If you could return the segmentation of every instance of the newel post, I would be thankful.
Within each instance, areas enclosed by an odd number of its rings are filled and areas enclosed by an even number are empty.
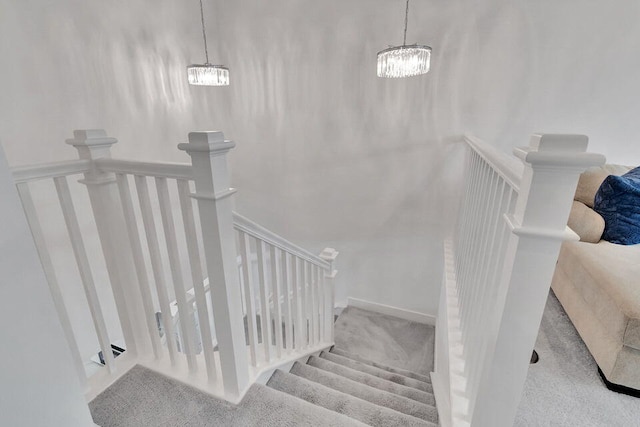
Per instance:
[[[324,272],[324,281],[325,285],[323,291],[325,296],[324,301],[326,301],[324,309],[326,314],[325,319],[328,323],[324,329],[325,333],[325,337],[322,337],[324,342],[334,342],[334,318],[335,296],[335,279],[338,272],[335,268],[335,261],[339,253],[339,252],[332,248],[325,248],[319,255],[320,258],[329,263],[329,270]]]
[[[531,353],[534,347],[561,244],[565,240],[578,240],[577,236],[566,225],[580,173],[589,167],[603,164],[605,159],[601,154],[586,153],[588,137],[580,135],[533,135],[528,147],[515,149],[513,153],[523,161],[525,168],[514,213],[504,218],[511,231],[505,256],[497,303],[498,308],[487,332],[491,340],[487,345],[486,361],[470,410],[472,426],[491,426],[500,427],[513,425],[528,370]]]
[[[141,295],[139,291],[132,253],[126,231],[125,220],[114,173],[101,171],[94,161],[111,157],[111,146],[117,142],[116,138],[108,137],[103,129],[93,129],[91,130],[74,130],[74,138],[65,141],[78,150],[79,158],[92,161],[91,169],[80,182],[86,186],[108,272],[112,290],[128,353],[144,357],[151,355],[152,351]]]
[[[185,151],[191,156],[196,190],[193,197],[197,200],[201,224],[203,241],[212,302],[216,333],[218,341],[225,393],[238,398],[248,385],[248,358],[245,338],[238,268],[236,259],[237,253],[233,220],[233,196],[235,189],[230,188],[230,176],[227,161],[227,154],[236,145],[231,141],[225,140],[222,132],[190,132],[189,143],[179,144],[178,148]]]

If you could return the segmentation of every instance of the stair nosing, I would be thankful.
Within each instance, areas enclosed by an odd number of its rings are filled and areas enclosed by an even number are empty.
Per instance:
[[[405,386],[401,384],[395,383],[376,376],[341,365],[326,359],[320,358],[316,356],[310,356],[307,361],[308,364],[316,359],[329,364],[335,365],[343,369],[347,370],[347,372],[352,371],[374,381],[381,381],[385,384],[387,384],[393,388],[406,392],[408,394],[402,394],[395,392],[392,393],[414,400],[420,403],[429,404],[424,398],[430,398],[435,401],[435,397],[433,393],[428,392]],[[317,366],[316,368],[331,372],[344,377],[345,376],[335,371],[330,370]],[[423,397],[418,399],[409,395],[410,394],[417,395]],[[368,385],[370,384],[362,383]]]
[[[365,358],[357,354],[348,351],[334,345],[329,349],[329,353],[335,354],[376,368],[420,381],[431,385],[431,380],[428,375],[424,375],[407,369],[400,368],[385,364]]]
[[[379,408],[382,412],[389,411],[400,416],[400,418],[408,417],[410,419],[415,419],[417,423],[423,424],[427,426],[436,425],[430,421],[425,420],[379,405],[374,404],[358,397],[333,389],[324,385],[290,373],[277,369],[274,373],[267,384],[267,386],[293,397],[299,399],[306,401],[315,405],[348,417],[356,421],[367,424],[365,421],[354,418],[350,415],[325,407],[314,402],[311,402],[303,398],[271,386],[270,384],[273,378],[277,375],[284,375],[285,379],[289,376],[297,378],[301,381],[306,381],[313,384],[318,388],[322,389],[326,389],[338,394],[348,396],[361,402],[366,406],[371,406]]]
[[[433,392],[432,384],[399,374],[387,371],[358,361],[338,354],[324,351],[322,351],[319,357],[350,368],[362,372],[411,388],[429,393]],[[415,386],[400,382],[387,378],[388,376],[401,377],[405,380],[409,380],[408,383],[415,383],[424,388],[419,388]],[[366,367],[366,369],[372,370],[372,372],[378,372],[384,375],[376,375],[375,373],[367,372],[357,368],[360,365]],[[342,358],[343,359],[355,364],[356,367],[351,367],[339,362]],[[331,360],[331,358],[337,358],[338,361]]]
[[[295,362],[291,369],[290,373],[299,376],[308,380],[325,386],[337,391],[348,394],[376,405],[385,407],[390,409],[419,419],[424,421],[433,422],[437,422],[437,408],[432,404],[425,402],[420,402],[405,396],[399,395],[386,390],[382,390],[360,382],[342,376],[333,372],[327,371],[308,364],[304,364],[300,362]],[[424,405],[426,413],[425,415],[429,417],[428,411],[435,411],[436,420],[427,419],[413,413],[408,413],[396,408],[387,406],[381,403],[375,402],[333,387],[303,375],[293,370],[300,369],[308,369],[306,368],[319,371],[326,375],[337,377],[340,381],[349,385],[369,389],[383,396],[388,396],[388,398],[395,399],[396,403],[406,401],[406,406],[410,407],[416,404],[418,408]]]

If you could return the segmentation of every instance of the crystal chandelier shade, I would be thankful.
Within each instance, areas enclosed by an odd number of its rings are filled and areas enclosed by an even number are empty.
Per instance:
[[[229,70],[225,66],[206,64],[202,65],[194,64],[187,67],[188,80],[189,84],[194,85],[221,86],[229,85]]]
[[[377,73],[378,77],[395,78],[407,77],[425,74],[430,70],[430,64],[431,48],[427,46],[412,45],[410,46],[401,46],[389,48],[382,51],[377,54]]]
[[[378,52],[377,57],[377,73],[378,77],[391,78],[399,78],[415,76],[427,73],[430,69],[431,47],[422,45],[406,45],[406,37],[408,20],[409,0],[406,1],[404,35],[403,44],[400,46],[395,46]]]
[[[192,85],[209,86],[225,86],[229,85],[229,70],[227,67],[220,65],[213,65],[209,63],[209,59],[203,9],[202,0],[200,0],[200,8],[202,31],[206,61],[205,64],[192,64],[187,67],[188,82]]]

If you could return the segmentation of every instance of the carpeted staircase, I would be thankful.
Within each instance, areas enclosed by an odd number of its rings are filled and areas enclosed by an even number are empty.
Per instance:
[[[438,422],[434,396],[428,374],[433,368],[434,327],[351,307],[347,307],[335,323],[335,347],[308,358],[304,363],[296,361],[289,371],[276,370],[266,385],[253,384],[238,406],[217,399],[140,366],[135,367],[89,404],[95,423],[101,427],[156,426],[279,426],[289,427],[310,426],[436,426]]]
[[[318,356],[311,356],[305,364],[296,361],[289,373],[281,370],[276,370],[267,385],[272,388],[313,404],[347,416],[370,426],[437,426],[437,412],[430,379],[426,376],[413,372],[386,366],[334,347],[328,352],[323,352]]]

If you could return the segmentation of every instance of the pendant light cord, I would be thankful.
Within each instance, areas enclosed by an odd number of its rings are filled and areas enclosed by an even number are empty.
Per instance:
[[[408,20],[409,1],[410,0],[407,0],[406,3],[405,20],[404,35],[403,42],[403,46],[406,46],[406,39]]]
[[[204,17],[202,0],[200,0],[200,4],[201,20],[203,37],[204,43],[206,62],[206,64],[209,64],[207,41],[206,34]],[[405,29],[405,38],[406,36],[406,27]]]

